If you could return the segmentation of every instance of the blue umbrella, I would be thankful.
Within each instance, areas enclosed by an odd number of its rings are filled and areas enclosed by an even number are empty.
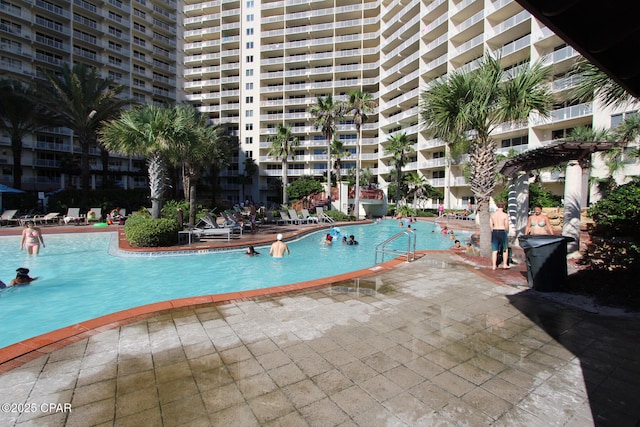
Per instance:
[[[24,193],[24,191],[7,186],[3,184],[0,184],[0,213],[2,210],[2,195],[5,193]]]

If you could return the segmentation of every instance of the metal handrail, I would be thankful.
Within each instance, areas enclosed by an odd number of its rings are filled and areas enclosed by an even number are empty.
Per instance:
[[[384,262],[384,258],[386,253],[392,253],[398,255],[406,255],[406,262],[410,262],[415,260],[416,236],[414,230],[405,230],[387,239],[383,242],[377,245],[375,251],[375,264],[378,264],[378,253],[382,253],[382,258],[380,262]],[[386,245],[402,237],[403,236],[407,236],[407,250],[405,251],[397,249],[390,249],[386,248]]]

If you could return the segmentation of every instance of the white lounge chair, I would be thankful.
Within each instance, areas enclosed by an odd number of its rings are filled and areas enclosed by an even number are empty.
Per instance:
[[[280,210],[281,221],[288,224],[299,224],[300,222],[299,220],[295,218],[291,218],[287,212],[281,211]]]
[[[232,228],[197,228],[197,227],[190,230],[191,233],[199,238],[215,236],[226,236],[228,241],[230,241],[232,233]]]
[[[322,207],[316,207],[316,213],[319,220],[319,221],[324,222],[331,223],[335,223],[335,220],[326,214],[324,212]]]
[[[101,222],[102,218],[101,208],[92,208],[87,212],[86,219],[86,223],[88,224],[91,222]],[[91,219],[89,216],[89,212],[93,212],[94,215]]]
[[[68,208],[67,214],[63,217],[63,220],[65,224],[69,224],[71,222],[77,222],[80,218],[80,208]]]
[[[25,225],[29,220],[33,221],[35,224],[46,225],[54,223],[55,224],[59,224],[61,217],[59,212],[51,212],[44,215],[35,215],[33,218],[21,220],[21,225]]]
[[[318,218],[311,215],[307,209],[302,209],[301,211],[301,215],[305,218],[306,218],[308,223],[311,222],[318,223]]]
[[[308,221],[306,217],[302,217],[293,209],[288,209],[289,216],[291,219],[295,219],[298,220],[298,223],[308,223]]]
[[[2,214],[0,218],[0,225],[8,225],[8,224],[16,222],[17,220],[15,217],[18,211],[19,210],[7,210],[2,213]]]

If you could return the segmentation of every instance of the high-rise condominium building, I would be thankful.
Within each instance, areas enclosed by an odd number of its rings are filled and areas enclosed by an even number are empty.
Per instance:
[[[81,62],[97,68],[102,76],[127,87],[121,96],[143,103],[174,103],[180,99],[181,78],[180,45],[180,29],[181,15],[175,0],[0,0],[0,70],[2,77],[43,78],[42,70],[56,73],[62,64],[70,65]],[[62,128],[51,128],[26,138],[23,142],[22,164],[24,169],[22,187],[26,190],[50,191],[70,186],[79,187],[79,173],[65,173],[79,168],[78,156],[81,148],[74,141],[72,131]],[[142,160],[113,155],[110,161],[111,179],[124,188],[146,187],[146,168]],[[8,135],[3,133],[0,137],[0,149],[1,183],[12,184],[12,164],[11,143]],[[98,148],[93,147],[92,169],[99,171],[101,167]],[[102,175],[97,173],[92,180],[93,186],[100,186]]]
[[[501,153],[518,152],[542,146],[565,135],[576,126],[611,127],[638,107],[613,111],[595,103],[571,104],[565,96],[578,80],[568,73],[580,55],[513,0],[314,0],[222,0],[202,1],[142,0],[101,2],[50,0],[2,0],[2,70],[35,74],[35,65],[80,60],[100,66],[106,76],[115,77],[129,87],[129,95],[144,102],[189,100],[239,139],[240,149],[230,168],[222,173],[223,196],[233,201],[249,198],[260,201],[279,200],[278,180],[282,175],[280,159],[268,154],[277,125],[289,125],[300,142],[287,166],[290,179],[306,175],[327,176],[327,144],[309,111],[318,98],[331,94],[335,100],[346,101],[349,91],[357,89],[370,94],[377,105],[361,126],[360,155],[363,168],[371,171],[373,181],[386,190],[394,168],[383,146],[391,135],[405,132],[416,149],[404,171],[417,171],[429,184],[444,191],[446,208],[464,208],[475,202],[461,165],[464,159],[450,157],[445,141],[429,138],[420,124],[420,95],[433,80],[452,71],[474,69],[487,51],[499,56],[505,70],[521,66],[524,62],[541,60],[553,70],[552,90],[559,98],[549,119],[531,118],[528,124],[505,123],[493,131]],[[59,173],[58,155],[72,150],[46,150],[50,147],[70,147],[71,135],[52,132],[47,140],[35,140],[30,148],[36,178]],[[342,159],[342,175],[355,167],[358,136],[351,113],[337,125],[336,136],[352,155]],[[253,186],[242,186],[245,160],[252,159],[259,165],[259,177],[254,177]],[[539,178],[560,195],[563,186],[560,172],[544,172]],[[637,162],[629,162],[619,176],[640,174]],[[6,136],[1,137],[2,163],[10,165]],[[600,169],[592,174],[606,175],[601,162],[593,162]],[[120,158],[113,160],[122,164],[134,161]]]
[[[241,186],[235,178],[242,173],[245,158],[253,158],[260,166],[260,185],[255,187],[253,197],[258,200],[278,197],[272,182],[282,175],[280,160],[268,154],[277,124],[290,126],[301,143],[288,165],[288,177],[327,175],[327,143],[316,128],[310,110],[318,97],[331,94],[335,100],[346,100],[349,90],[359,89],[372,95],[378,106],[362,126],[361,153],[362,167],[371,171],[376,182],[384,189],[391,180],[390,156],[383,148],[390,135],[403,131],[414,144],[415,152],[405,170],[418,172],[433,186],[444,191],[447,208],[465,208],[474,199],[458,159],[451,159],[444,141],[429,138],[421,128],[419,114],[420,95],[432,80],[458,69],[473,69],[486,52],[499,56],[505,69],[522,66],[524,62],[541,60],[553,70],[552,90],[559,98],[549,119],[532,118],[527,125],[506,123],[494,131],[501,153],[518,152],[542,146],[565,135],[577,126],[612,127],[629,111],[613,111],[601,108],[597,103],[571,104],[563,98],[578,80],[568,74],[579,54],[533,17],[514,0],[367,0],[271,1],[267,0],[207,1],[189,1],[184,6],[185,93],[187,98],[238,135],[241,148],[237,163],[227,172],[226,191],[231,199],[241,192]],[[354,167],[357,136],[352,116],[348,115],[339,123],[336,138],[343,142],[353,155],[342,160],[343,172]],[[541,180],[561,195],[563,187],[558,172],[541,173]],[[639,174],[636,163],[627,165],[625,174]]]

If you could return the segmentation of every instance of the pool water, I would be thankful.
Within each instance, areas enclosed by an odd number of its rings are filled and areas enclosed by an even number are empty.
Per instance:
[[[114,312],[151,303],[192,296],[216,294],[271,287],[327,277],[369,267],[374,264],[375,245],[402,230],[396,220],[384,220],[374,224],[340,227],[341,236],[353,234],[360,244],[356,246],[343,245],[338,237],[331,246],[321,243],[328,230],[321,230],[288,243],[292,254],[282,259],[274,259],[268,256],[269,246],[255,248],[262,255],[251,257],[244,255],[244,249],[229,251],[160,256],[130,256],[115,249],[116,233],[48,234],[43,235],[47,246],[36,257],[19,251],[20,236],[0,237],[0,278],[7,284],[14,276],[17,267],[28,267],[31,275],[40,277],[30,285],[10,288],[0,291],[0,322],[3,326],[0,336],[0,348],[54,330]],[[448,249],[453,241],[440,233],[436,224],[424,222],[411,225],[416,230],[416,249]],[[406,239],[402,238],[395,242],[395,248],[407,249]],[[456,237],[463,242],[470,237],[468,233],[459,232]]]

